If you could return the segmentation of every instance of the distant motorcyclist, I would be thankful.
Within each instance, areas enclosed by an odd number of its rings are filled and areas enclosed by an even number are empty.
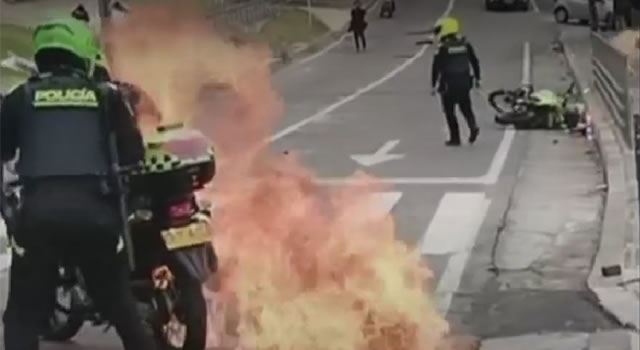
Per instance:
[[[35,62],[40,73],[17,87],[4,99],[0,113],[1,158],[3,163],[9,162],[19,154],[16,169],[23,186],[21,207],[17,220],[17,230],[11,232],[12,260],[7,307],[4,316],[4,341],[6,350],[38,350],[39,335],[52,311],[57,271],[61,259],[69,259],[83,271],[90,295],[104,315],[115,327],[126,350],[154,350],[157,346],[142,325],[129,284],[127,267],[120,233],[124,224],[118,210],[118,193],[114,185],[116,177],[111,166],[114,154],[108,151],[108,137],[115,134],[120,167],[131,167],[143,159],[144,150],[141,136],[119,91],[111,86],[93,81],[88,77],[89,62],[95,46],[93,34],[85,23],[72,17],[40,24],[34,31]]]
[[[455,113],[455,106],[459,107],[470,129],[469,142],[473,145],[479,134],[479,130],[473,110],[470,95],[470,91],[474,85],[480,87],[480,70],[479,61],[471,44],[463,37],[459,35],[459,23],[455,18],[448,17],[438,20],[434,31],[439,41],[437,52],[433,59],[431,79],[432,95],[438,92],[441,96],[441,101],[451,137],[444,143],[448,146],[457,146],[461,145],[459,127]]]

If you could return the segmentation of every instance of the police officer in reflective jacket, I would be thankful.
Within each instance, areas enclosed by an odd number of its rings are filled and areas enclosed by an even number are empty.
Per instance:
[[[455,106],[459,107],[469,127],[469,141],[472,145],[477,139],[479,131],[472,107],[470,91],[473,86],[480,87],[480,69],[478,59],[471,44],[467,42],[465,38],[459,35],[459,24],[457,20],[451,17],[446,17],[438,21],[435,28],[435,33],[439,40],[439,46],[432,65],[432,96],[437,92],[441,94],[441,101],[451,137],[446,142],[446,146],[457,146],[461,144],[459,127],[455,113]]]
[[[13,259],[10,274],[10,289],[4,319],[4,341],[6,350],[35,350],[39,348],[39,335],[52,312],[57,270],[61,259],[69,259],[81,269],[90,295],[100,310],[114,325],[126,350],[154,350],[156,345],[139,318],[129,284],[129,273],[120,233],[123,223],[118,210],[118,195],[110,165],[114,155],[108,151],[107,135],[115,135],[120,166],[126,167],[141,163],[144,153],[142,138],[133,120],[131,110],[123,101],[118,90],[105,83],[95,82],[88,77],[91,57],[95,57],[95,45],[91,29],[84,23],[72,17],[39,25],[34,31],[35,61],[40,73],[17,87],[4,99],[0,115],[1,157],[3,164],[18,156],[16,170],[23,184],[22,203],[11,241]]]

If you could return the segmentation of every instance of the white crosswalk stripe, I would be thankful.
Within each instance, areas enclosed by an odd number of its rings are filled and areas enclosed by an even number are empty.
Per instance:
[[[471,252],[491,202],[482,192],[470,193],[457,193],[451,192],[445,194],[441,200],[434,216],[426,230],[419,248],[422,255],[439,255],[450,254],[446,267],[440,278],[436,290],[440,311],[447,314],[451,306],[453,296],[459,289],[464,271],[471,254]]]

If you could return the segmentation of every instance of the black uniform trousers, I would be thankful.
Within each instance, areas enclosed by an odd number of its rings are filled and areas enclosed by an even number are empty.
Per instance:
[[[476,119],[473,110],[470,95],[470,89],[459,89],[457,90],[444,91],[441,95],[441,102],[450,134],[450,141],[456,142],[460,142],[460,134],[459,127],[455,111],[455,107],[458,106],[465,119],[470,130],[474,130],[477,129]]]
[[[367,46],[365,34],[365,30],[363,27],[362,29],[358,28],[358,30],[353,30],[355,44],[357,52],[358,51],[362,50],[360,49],[366,50]]]
[[[122,340],[124,348],[128,350],[155,350],[156,346],[152,337],[146,331],[139,316],[129,282],[129,273],[124,252],[118,252],[120,222],[115,199],[109,200],[100,192],[96,178],[89,181],[50,180],[25,185],[23,192],[23,204],[18,223],[18,231],[13,233],[18,247],[14,249],[10,274],[8,303],[4,316],[4,341],[6,350],[39,350],[39,335],[53,311],[57,271],[61,258],[70,259],[79,267],[85,278],[89,295],[105,318],[112,322]]]

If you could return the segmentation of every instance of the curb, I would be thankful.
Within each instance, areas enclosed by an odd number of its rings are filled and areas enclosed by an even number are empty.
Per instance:
[[[341,30],[335,31],[330,31],[310,41],[306,47],[300,50],[294,50],[290,47],[277,55],[278,57],[275,61],[270,64],[272,72],[276,72],[285,67],[300,59],[311,55],[338,41],[343,40],[348,34],[346,31],[349,25],[348,21]],[[364,7],[367,10],[369,10],[378,4],[380,0],[368,0]]]
[[[626,236],[635,226],[630,217],[630,211],[636,209],[630,209],[629,192],[637,199],[636,185],[627,180],[627,172],[631,169],[629,161],[633,159],[633,152],[624,151],[617,140],[616,134],[600,97],[592,91],[590,82],[580,71],[576,62],[575,55],[569,45],[564,43],[564,33],[560,32],[559,37],[564,57],[577,84],[581,91],[593,123],[593,139],[601,159],[601,164],[607,186],[606,202],[602,220],[601,234],[598,251],[587,281],[587,288],[594,293],[600,306],[614,317],[622,325],[638,330],[640,326],[640,315],[637,311],[640,307],[640,301],[634,293],[618,285],[624,281],[622,276],[606,278],[602,276],[602,268],[606,266],[625,266]]]

